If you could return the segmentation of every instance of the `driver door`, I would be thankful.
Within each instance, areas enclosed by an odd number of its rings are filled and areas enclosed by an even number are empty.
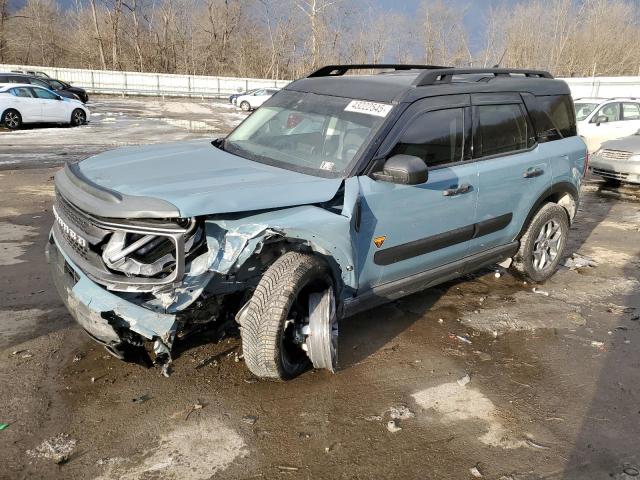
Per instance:
[[[477,165],[471,161],[471,123],[469,97],[465,95],[440,100],[441,105],[433,106],[439,99],[433,98],[417,102],[408,108],[387,138],[380,152],[385,159],[397,154],[405,154],[419,157],[429,166],[428,179],[423,185],[400,185],[363,176],[359,177],[361,197],[361,222],[357,240],[359,287],[362,291],[452,263],[468,255],[476,213],[478,174]]]
[[[37,87],[31,87],[31,89],[39,100],[42,107],[42,113],[43,121],[48,122],[65,122],[70,121],[70,114],[68,114],[67,109],[64,104],[59,98],[57,94],[43,88]]]

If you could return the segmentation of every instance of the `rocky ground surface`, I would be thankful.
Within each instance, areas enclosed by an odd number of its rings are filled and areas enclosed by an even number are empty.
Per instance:
[[[502,270],[489,269],[352,318],[340,324],[340,369],[335,375],[321,371],[307,373],[288,383],[259,382],[252,378],[241,359],[237,337],[210,344],[205,337],[178,345],[172,377],[162,378],[159,371],[117,361],[94,343],[74,324],[54,292],[42,254],[51,222],[52,176],[61,163],[123,144],[199,138],[228,130],[242,115],[222,104],[99,98],[92,106],[95,122],[82,128],[34,128],[16,133],[0,132],[0,308],[0,478],[191,479],[297,478],[498,479],[502,480],[640,478],[640,203],[633,201],[638,189],[603,191],[595,181],[584,187],[584,200],[567,249],[568,265],[579,268],[563,267],[548,283],[534,287]]]

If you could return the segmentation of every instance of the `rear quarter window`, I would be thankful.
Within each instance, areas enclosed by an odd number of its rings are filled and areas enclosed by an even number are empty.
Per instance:
[[[523,95],[526,106],[532,118],[538,139],[544,138],[546,141],[559,139],[561,137],[549,135],[553,131],[559,132],[562,138],[576,136],[577,132],[575,110],[570,95],[557,95],[539,96]]]

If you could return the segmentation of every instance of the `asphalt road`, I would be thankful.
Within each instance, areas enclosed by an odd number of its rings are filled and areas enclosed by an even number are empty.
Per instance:
[[[508,273],[488,270],[368,312],[341,323],[339,372],[309,372],[288,383],[255,382],[242,362],[237,337],[210,344],[206,336],[177,345],[172,377],[164,379],[157,370],[119,362],[93,343],[73,322],[54,293],[42,254],[51,222],[52,176],[61,163],[123,144],[199,138],[228,130],[241,116],[230,109],[201,102],[164,102],[123,99],[101,99],[92,107],[98,114],[90,126],[78,128],[37,128],[0,135],[0,237],[0,424],[9,424],[0,433],[0,478],[163,479],[321,478],[466,479],[478,474],[490,479],[515,480],[554,479],[635,479],[640,466],[640,203],[621,200],[620,192],[601,192],[597,183],[589,184],[566,252],[590,256],[598,265],[574,270],[563,267],[548,283],[534,288]],[[637,190],[626,188],[624,198],[632,198]]]

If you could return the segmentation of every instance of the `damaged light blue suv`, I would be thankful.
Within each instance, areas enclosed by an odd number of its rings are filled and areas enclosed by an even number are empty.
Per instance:
[[[55,221],[48,245],[48,257],[57,289],[72,315],[91,337],[121,359],[153,345],[156,363],[167,369],[174,344],[188,335],[239,326],[246,366],[259,378],[290,379],[311,366],[335,370],[339,319],[513,257],[513,267],[530,281],[543,281],[555,273],[579,202],[579,191],[587,160],[585,143],[577,136],[574,109],[567,85],[542,71],[495,69],[458,69],[415,65],[353,65],[325,67],[281,90],[224,139],[117,149],[67,166],[56,175]],[[345,75],[349,70],[381,68],[380,74]]]

